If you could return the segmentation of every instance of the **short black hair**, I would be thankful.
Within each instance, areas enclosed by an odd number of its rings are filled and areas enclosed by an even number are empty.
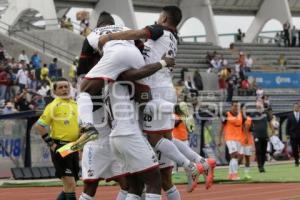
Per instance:
[[[169,18],[171,24],[175,26],[177,26],[180,22],[182,18],[182,13],[180,8],[176,6],[166,6],[162,8],[162,11],[166,13]]]
[[[59,77],[53,80],[53,90],[55,91],[57,87],[57,83],[63,81],[69,82],[66,78],[60,77]]]
[[[97,23],[97,27],[105,26],[110,25],[114,25],[115,23],[114,19],[111,14],[105,11],[104,11],[100,13]]]

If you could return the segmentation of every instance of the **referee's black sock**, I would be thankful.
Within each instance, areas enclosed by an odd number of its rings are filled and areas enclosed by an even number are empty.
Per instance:
[[[58,195],[56,200],[66,200],[65,195],[65,193],[63,191]]]
[[[65,200],[76,200],[76,196],[75,192],[68,192],[70,193],[65,193]]]

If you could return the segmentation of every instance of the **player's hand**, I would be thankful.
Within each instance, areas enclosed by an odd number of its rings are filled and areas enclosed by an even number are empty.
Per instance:
[[[167,65],[168,68],[174,68],[175,66],[175,59],[171,57],[167,57],[166,54],[164,54],[161,59],[165,61]]]

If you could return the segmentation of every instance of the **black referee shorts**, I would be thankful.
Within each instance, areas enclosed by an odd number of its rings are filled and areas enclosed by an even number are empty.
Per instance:
[[[74,180],[79,180],[79,169],[80,171],[79,164],[79,153],[77,152],[75,152],[63,158],[60,154],[55,152],[51,151],[51,156],[54,167],[56,171],[56,176],[59,178],[66,176],[74,177],[76,179]],[[63,146],[66,143],[60,143],[56,141],[57,146],[56,150],[57,149]]]

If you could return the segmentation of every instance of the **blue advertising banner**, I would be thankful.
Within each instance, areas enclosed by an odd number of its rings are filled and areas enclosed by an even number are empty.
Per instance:
[[[254,78],[257,86],[264,88],[300,88],[300,73],[294,72],[284,72],[280,73],[270,72],[249,72],[251,73],[247,73],[249,81],[251,82]]]
[[[7,119],[5,120],[1,120],[0,123],[0,178],[3,177],[10,177],[11,175],[10,168],[15,167],[23,167],[23,163],[24,151],[25,146],[24,144],[26,132],[27,122],[25,119]]]

